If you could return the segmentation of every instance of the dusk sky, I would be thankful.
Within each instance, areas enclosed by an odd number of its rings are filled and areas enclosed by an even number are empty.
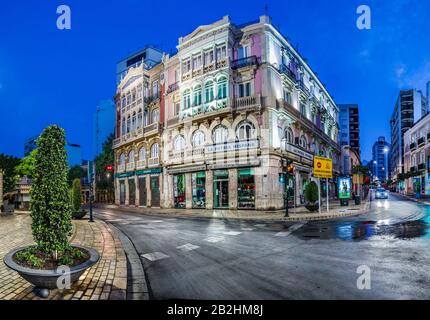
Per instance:
[[[325,84],[337,103],[359,103],[362,159],[370,159],[372,145],[378,136],[384,135],[389,139],[389,120],[399,89],[414,88],[425,90],[425,82],[430,79],[430,0],[367,1],[323,0],[281,1],[243,1],[219,0],[215,2],[122,0],[118,1],[64,1],[3,1],[0,10],[0,152],[22,157],[25,138],[36,135],[47,125],[55,123],[65,128],[68,141],[82,145],[84,158],[89,158],[92,152],[93,113],[99,101],[113,97],[115,93],[115,67],[117,61],[147,44],[157,45],[169,53],[177,44],[178,38],[191,32],[199,25],[210,24],[228,14],[238,24],[256,19],[265,12],[266,3],[274,24],[279,25],[283,34],[289,37]],[[359,30],[356,26],[356,9],[361,4],[368,4],[372,10],[372,30]],[[70,5],[72,13],[72,30],[58,30],[56,8],[62,4]]]

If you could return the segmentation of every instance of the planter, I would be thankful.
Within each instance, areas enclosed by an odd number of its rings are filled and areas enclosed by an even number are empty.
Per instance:
[[[77,220],[84,218],[87,213],[87,211],[80,211],[76,212],[73,212],[72,214],[72,218],[75,219],[79,219]]]
[[[34,269],[22,266],[18,264],[13,260],[13,256],[18,252],[29,247],[20,247],[9,252],[4,258],[4,262],[6,266],[15,271],[23,278],[35,286],[35,293],[45,298],[49,295],[49,289],[53,289],[57,288],[57,281],[59,277],[68,275],[60,271],[52,270]],[[77,245],[73,245],[73,247],[86,250],[90,254],[90,258],[85,262],[79,265],[70,268],[70,284],[75,283],[84,272],[98,262],[100,257],[98,252],[94,249]]]
[[[319,210],[319,205],[318,203],[312,204],[308,203],[310,204],[307,204],[305,205],[306,209],[307,209],[312,212],[315,212]]]

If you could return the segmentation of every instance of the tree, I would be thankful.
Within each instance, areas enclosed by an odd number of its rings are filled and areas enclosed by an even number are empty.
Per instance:
[[[102,152],[95,158],[96,180],[96,186],[97,190],[107,192],[113,194],[114,192],[114,182],[112,174],[106,175],[106,166],[111,165],[113,166],[114,162],[114,153],[112,147],[114,137],[113,133],[107,137],[107,138],[103,145]]]
[[[30,178],[32,178],[34,174],[35,162],[36,157],[37,153],[37,149],[34,149],[30,154],[22,159],[20,163],[15,169],[15,173],[20,176],[26,176]]]
[[[32,228],[33,236],[39,250],[52,256],[54,260],[58,260],[59,255],[66,250],[70,249],[68,238],[71,233],[72,228],[71,217],[71,204],[67,178],[68,167],[67,160],[67,154],[65,148],[65,134],[63,129],[55,125],[51,125],[45,129],[37,141],[38,151],[35,158],[35,165],[32,189],[31,190],[31,206]]]
[[[80,179],[76,179],[73,181],[72,192],[72,203],[73,211],[75,212],[79,212],[81,209],[82,202],[81,183]]]
[[[319,198],[318,192],[318,188],[317,184],[313,181],[311,181],[306,187],[304,191],[304,194],[305,200],[309,202],[310,203],[315,203]]]
[[[86,175],[87,174],[85,169],[78,165],[75,165],[69,169],[67,176],[69,186],[72,186],[73,182],[75,179],[79,179],[85,177]]]
[[[15,189],[16,179],[15,169],[19,164],[20,163],[20,159],[16,157],[3,154],[0,154],[0,169],[3,170],[3,189],[5,193],[13,191]]]

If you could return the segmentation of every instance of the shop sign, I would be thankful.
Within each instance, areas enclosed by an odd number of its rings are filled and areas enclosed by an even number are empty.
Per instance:
[[[338,180],[338,198],[341,199],[351,199],[351,178],[349,177],[339,177]]]
[[[245,141],[241,141],[226,143],[222,143],[209,146],[206,147],[206,153],[213,153],[224,152],[242,150],[251,149],[255,149],[259,147],[259,140],[243,140]]]
[[[313,156],[312,154],[307,152],[288,143],[286,145],[286,149],[287,151],[312,161],[313,160]]]
[[[171,174],[187,173],[191,172],[202,171],[206,171],[206,165],[201,165],[197,166],[192,166],[176,168],[171,168],[167,169],[168,173]]]
[[[260,160],[257,159],[255,160],[244,162],[228,162],[224,163],[224,162],[218,164],[214,164],[208,165],[208,169],[214,170],[215,169],[224,169],[231,168],[248,167],[252,167],[259,166],[260,164]]]
[[[118,178],[125,178],[129,177],[134,176],[135,173],[133,172],[128,172],[124,173],[119,173],[115,174],[115,177]]]
[[[333,168],[332,159],[316,156],[314,158],[314,177],[323,178],[332,178],[333,176]]]
[[[145,169],[136,171],[135,175],[143,175],[154,174],[158,174],[162,172],[162,168],[152,168],[150,169]]]

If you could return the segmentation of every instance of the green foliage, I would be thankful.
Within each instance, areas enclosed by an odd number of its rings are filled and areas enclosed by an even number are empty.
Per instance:
[[[309,203],[313,203],[317,202],[319,197],[318,192],[318,188],[317,184],[313,181],[312,181],[305,187],[304,194],[305,200],[309,202]]]
[[[42,267],[43,263],[43,261],[38,257],[37,256],[35,251],[36,251],[34,247],[31,247],[24,250],[20,251],[16,253],[15,257],[18,261],[27,263],[28,264],[32,267],[34,268],[38,268]]]
[[[85,177],[87,173],[86,172],[81,166],[77,165],[70,168],[67,174],[67,178],[69,186],[72,186],[72,184],[75,179],[79,179]]]
[[[114,165],[114,153],[112,147],[114,136],[113,134],[110,134],[104,143],[102,152],[95,158],[95,167],[97,176],[96,179],[96,185],[97,189],[101,190],[105,190],[110,192],[114,192],[114,182],[113,184],[114,179],[112,174],[109,175],[109,178],[106,174],[106,170],[105,169],[107,165]]]
[[[354,174],[358,174],[360,173],[366,176],[367,175],[369,174],[369,168],[367,166],[357,165],[355,167],[354,165],[352,171]]]
[[[4,193],[10,192],[14,190],[17,178],[15,173],[15,169],[20,163],[20,159],[16,157],[3,154],[0,154],[0,170],[3,170],[3,189]]]
[[[15,169],[15,173],[18,175],[22,176],[26,176],[30,178],[32,178],[34,174],[35,162],[36,157],[37,153],[37,149],[34,149],[28,156],[23,158],[20,163]]]
[[[73,182],[72,189],[72,207],[74,212],[76,212],[80,211],[82,202],[81,185],[81,183],[79,179],[75,179]]]
[[[33,181],[33,185],[31,191],[31,206],[32,226],[33,236],[38,248],[43,252],[52,255],[56,261],[60,253],[69,248],[68,237],[71,233],[72,228],[71,219],[71,203],[67,178],[68,167],[67,162],[67,156],[65,148],[65,135],[63,129],[55,125],[51,125],[45,129],[37,141],[38,151],[35,160],[35,167]]]

